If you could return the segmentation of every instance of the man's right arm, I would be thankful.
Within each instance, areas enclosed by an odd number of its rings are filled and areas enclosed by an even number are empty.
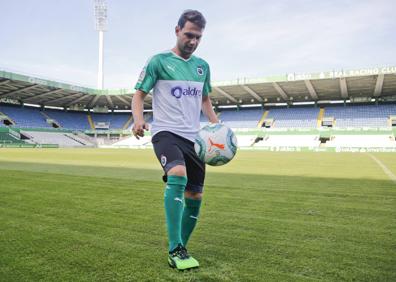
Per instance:
[[[148,130],[148,124],[145,122],[143,114],[144,104],[144,98],[148,94],[140,90],[136,90],[135,94],[133,95],[131,107],[134,120],[134,124],[132,130],[134,136],[138,139],[144,136],[144,130]]]

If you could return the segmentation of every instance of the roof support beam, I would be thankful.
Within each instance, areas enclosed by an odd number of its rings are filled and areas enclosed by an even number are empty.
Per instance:
[[[98,100],[101,96],[100,95],[96,95],[89,101],[88,106],[89,107],[93,107],[93,106]]]
[[[7,79],[5,80],[0,82],[0,85],[8,84],[10,81],[11,80]]]
[[[280,87],[278,83],[274,82],[272,82],[272,84],[275,89],[278,93],[283,99],[283,100],[288,101],[289,99],[289,98],[285,91]]]
[[[38,86],[39,85],[35,84],[30,86],[25,87],[15,90],[5,93],[0,95],[0,97],[6,96],[18,93],[20,92],[29,90],[34,88]]]
[[[133,96],[124,96],[123,98],[126,100],[131,102],[133,98]]]
[[[384,74],[379,74],[377,78],[375,87],[373,95],[375,97],[379,97],[381,95],[383,86],[384,78]]]
[[[219,87],[215,87],[213,88],[219,92],[219,93],[235,103],[238,103],[238,101],[233,97],[229,94],[220,88]]]
[[[87,98],[88,96],[89,95],[84,95],[70,102],[63,105],[63,107],[67,107],[72,105],[78,102]]]
[[[123,97],[119,96],[113,96],[122,102],[126,105],[131,106],[131,103],[124,99]]]
[[[83,93],[79,92],[73,94],[72,95],[66,96],[51,100],[46,100],[45,103],[49,103],[48,102],[50,103],[57,102],[67,99],[73,98],[77,96],[84,95]]]
[[[109,95],[105,95],[105,96],[107,100],[110,105],[111,109],[114,109],[114,105],[112,100],[110,96]]]
[[[306,86],[310,95],[314,100],[318,100],[318,96],[310,80],[304,80]]]
[[[57,93],[62,91],[64,89],[56,89],[58,90],[53,90],[46,92],[30,97],[27,98],[22,101],[24,102],[28,102],[32,100],[44,97],[51,94]]]
[[[257,100],[257,101],[262,102],[263,102],[263,99],[254,91],[249,87],[245,85],[241,85],[241,87]]]
[[[346,80],[345,78],[341,77],[339,80],[341,93],[341,97],[345,99],[349,98],[348,97],[348,92]]]
[[[132,101],[133,97],[132,99],[133,96],[124,96],[124,98],[128,98],[126,99],[130,100],[130,104],[128,105],[132,106]],[[145,106],[150,107],[152,107],[152,104],[147,102],[148,101],[143,100],[145,101],[143,101]],[[152,95],[151,94],[147,94],[146,97],[148,96],[152,98]]]

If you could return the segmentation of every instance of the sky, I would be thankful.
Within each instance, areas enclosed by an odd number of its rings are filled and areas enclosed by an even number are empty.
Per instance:
[[[330,1],[306,0],[285,1],[247,0],[158,1],[107,0],[108,22],[104,38],[104,88],[133,88],[140,72],[148,58],[155,54],[173,48],[176,41],[174,30],[180,15],[185,9],[197,9],[203,13],[207,21],[202,40],[195,54],[210,63],[213,82],[241,78],[257,78],[290,73],[311,73],[323,71],[369,68],[396,65],[396,0],[334,0]],[[0,0],[0,69],[78,85],[96,88],[98,63],[98,33],[95,29],[94,0]]]

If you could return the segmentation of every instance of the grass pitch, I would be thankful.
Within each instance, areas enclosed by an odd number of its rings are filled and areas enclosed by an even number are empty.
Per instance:
[[[160,167],[151,150],[45,149],[0,149],[0,281],[11,281],[242,281],[396,281],[396,186],[368,154],[304,153],[279,153],[239,151],[234,161],[224,167],[208,168],[203,205],[200,220],[189,244],[189,251],[200,261],[201,269],[181,272],[169,268],[166,261],[167,249],[163,208],[163,187]],[[374,154],[396,175],[396,154]]]

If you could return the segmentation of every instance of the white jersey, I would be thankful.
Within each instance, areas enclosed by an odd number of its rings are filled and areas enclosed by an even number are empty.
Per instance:
[[[148,61],[141,74],[135,88],[147,93],[153,88],[153,121],[151,129],[152,136],[161,131],[168,131],[192,141],[194,140],[200,128],[200,116],[203,96],[207,96],[211,90],[209,65],[203,60],[195,56],[191,56],[187,61],[171,51],[169,51],[154,56]]]

